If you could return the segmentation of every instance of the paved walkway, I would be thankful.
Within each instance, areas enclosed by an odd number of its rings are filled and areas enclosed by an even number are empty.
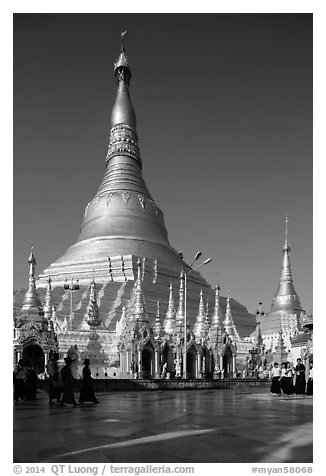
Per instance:
[[[300,398],[271,397],[265,393],[242,393],[225,390],[195,390],[197,391],[117,392],[109,394],[99,394],[100,405],[86,404],[77,408],[48,406],[46,393],[39,392],[37,401],[19,403],[14,406],[14,462],[33,462],[88,463],[95,462],[132,463],[176,463],[180,462],[239,463],[261,462],[268,463],[312,463],[312,397]]]

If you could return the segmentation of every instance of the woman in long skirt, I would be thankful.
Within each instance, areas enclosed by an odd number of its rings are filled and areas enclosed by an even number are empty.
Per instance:
[[[306,395],[313,395],[313,362],[310,363],[309,378],[307,384],[307,388]]]
[[[93,389],[91,373],[89,366],[90,366],[90,361],[89,359],[85,359],[84,361],[83,376],[81,387],[80,395],[79,399],[79,403],[83,404],[84,402],[88,402],[99,403],[99,402],[96,397]]]
[[[284,362],[283,364],[282,362],[281,379],[280,384],[283,394],[290,395],[294,393],[293,379],[293,375],[292,370],[289,363],[288,362]]]
[[[51,397],[57,400],[57,403],[61,403],[61,395],[63,391],[63,384],[61,374],[59,370],[58,364],[57,360],[53,360],[53,367],[52,388],[52,392]]]
[[[34,400],[36,399],[38,379],[36,372],[29,362],[28,362],[26,366],[26,370],[25,391],[25,399],[28,400]]]
[[[75,408],[78,404],[75,400],[74,394],[73,387],[74,380],[72,375],[71,368],[72,359],[68,356],[64,359],[66,364],[62,369],[61,372],[62,383],[63,385],[63,394],[61,404],[62,407],[66,404],[72,404]]]
[[[297,360],[297,364],[295,368],[296,379],[295,384],[295,393],[298,395],[304,395],[305,393],[306,382],[305,379],[305,367],[302,363],[301,359],[299,357]]]
[[[279,396],[281,395],[280,380],[281,374],[281,370],[279,367],[277,362],[275,362],[272,371],[272,382],[270,390],[271,395],[275,395]]]

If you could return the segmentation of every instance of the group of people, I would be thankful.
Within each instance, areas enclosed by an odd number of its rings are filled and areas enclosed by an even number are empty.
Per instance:
[[[310,363],[309,376],[307,383],[306,384],[305,367],[299,357],[297,360],[297,365],[293,368],[289,362],[283,362],[280,369],[278,362],[274,363],[272,371],[272,382],[270,390],[271,395],[281,396],[283,394],[288,396],[293,394],[300,395],[313,395],[313,362]],[[294,377],[295,375],[295,383],[293,383]]]
[[[100,403],[96,397],[94,392],[90,367],[90,359],[84,359],[83,376],[80,389],[79,402],[76,401],[74,391],[74,379],[71,368],[73,361],[69,355],[64,359],[65,364],[60,371],[56,358],[50,360],[47,366],[47,370],[49,378],[49,406],[55,405],[55,401],[62,407],[71,404],[75,407],[86,402]],[[27,400],[36,399],[37,385],[38,378],[34,369],[27,364],[25,365],[23,360],[20,359],[14,370],[14,400],[16,403],[23,399]]]
[[[74,393],[74,379],[71,368],[73,361],[69,355],[64,359],[65,365],[59,372],[58,362],[55,360],[50,361],[47,368],[49,377],[49,405],[55,405],[54,398],[60,406],[71,404],[75,407],[86,402],[100,403],[96,397],[94,392],[90,367],[90,359],[84,359],[83,375],[79,398],[79,403],[76,401]]]

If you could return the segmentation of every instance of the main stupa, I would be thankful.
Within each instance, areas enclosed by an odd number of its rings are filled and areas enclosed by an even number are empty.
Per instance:
[[[53,263],[44,271],[45,275],[50,274],[55,280],[60,276],[65,277],[68,273],[77,274],[81,278],[86,274],[89,280],[89,274],[94,268],[97,276],[99,272],[98,266],[103,266],[108,272],[108,258],[113,259],[114,263],[121,262],[123,256],[135,255],[147,258],[180,268],[182,263],[176,251],[170,245],[162,211],[158,207],[152,197],[144,181],[142,174],[142,165],[136,129],[136,117],[129,93],[129,88],[131,73],[122,37],[121,53],[114,65],[114,73],[118,84],[116,100],[112,110],[111,119],[111,129],[108,150],[106,160],[106,169],[104,177],[97,193],[91,202],[87,204],[79,236],[76,243],[67,249],[63,256]],[[124,279],[122,268],[118,265],[122,280]]]
[[[36,282],[37,292],[42,302],[51,294],[51,302],[48,306],[53,306],[57,322],[66,324],[59,339],[61,349],[66,350],[77,341],[80,348],[87,345],[87,316],[90,299],[96,282],[98,317],[104,333],[108,332],[112,336],[108,340],[112,344],[111,361],[114,356],[114,334],[124,308],[130,307],[140,262],[142,290],[149,323],[154,324],[159,300],[162,314],[167,312],[171,292],[175,302],[179,300],[180,273],[190,269],[169,242],[163,214],[149,192],[142,175],[142,163],[136,129],[136,116],[129,94],[131,74],[122,34],[121,51],[114,65],[114,74],[117,81],[117,93],[111,116],[111,128],[104,177],[94,198],[86,206],[79,236],[76,242],[66,250],[64,254],[43,271]],[[188,274],[187,283],[187,305],[189,325],[192,329],[197,315],[199,298],[201,291],[208,310],[214,310],[215,292],[200,274],[195,271]],[[256,325],[256,320],[243,305],[232,299],[231,304],[234,323],[241,337],[250,336]],[[13,305],[18,309],[24,298],[24,292],[16,292]],[[226,298],[220,297],[220,307],[224,314],[226,309]],[[78,279],[78,285],[72,293],[72,286]]]

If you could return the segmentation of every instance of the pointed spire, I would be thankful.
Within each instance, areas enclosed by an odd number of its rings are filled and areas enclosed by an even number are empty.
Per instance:
[[[53,303],[53,299],[52,284],[51,286],[52,281],[50,275],[48,276],[45,300],[43,308],[44,312],[44,317],[48,318],[46,319],[51,319],[52,317]]]
[[[118,68],[126,68],[130,70],[126,53],[124,42],[124,37],[127,33],[127,31],[123,31],[122,33],[121,31],[121,45],[120,54],[118,58],[114,63],[114,69],[116,75],[117,73]]]
[[[285,222],[285,240],[284,251],[286,248],[289,252],[290,250],[290,249],[288,241],[288,225],[289,221],[288,219],[288,215],[286,215]]]
[[[185,294],[184,285],[184,272],[182,269],[180,276],[180,277],[179,300],[177,313],[176,314],[176,324],[180,324],[183,325],[184,321],[185,309],[184,292]]]
[[[231,310],[230,299],[228,296],[227,301],[226,312],[225,316],[224,323],[225,330],[230,337],[232,338],[236,337],[236,333],[233,320]]]
[[[198,314],[196,318],[196,321],[194,325],[193,332],[194,333],[196,342],[201,342],[202,338],[206,337],[205,336],[205,325],[206,317],[203,299],[203,293],[202,288],[200,292],[200,297]]]
[[[157,309],[155,322],[153,330],[154,332],[154,337],[157,339],[161,337],[163,333],[163,329],[160,316],[160,303],[161,302],[157,301]]]
[[[120,254],[154,258],[159,262],[166,262],[179,264],[180,260],[174,248],[170,245],[164,221],[164,215],[151,196],[142,175],[142,164],[136,129],[136,117],[129,94],[130,69],[127,59],[123,32],[120,54],[114,69],[118,84],[115,103],[112,109],[110,135],[106,160],[106,169],[103,179],[95,196],[86,206],[79,236],[76,243],[69,247],[63,255],[46,269],[43,276],[48,274],[55,275],[58,280],[69,273],[73,274],[81,260],[96,264],[103,260],[108,261],[108,257],[112,258],[110,278],[112,279],[113,258]],[[113,275],[116,280],[124,271],[115,267]]]
[[[223,318],[220,306],[220,286],[217,284],[215,287],[215,301],[214,310],[212,318],[212,327],[216,327],[220,329],[223,329],[224,325],[223,324]]]
[[[134,302],[132,312],[132,317],[133,321],[139,324],[144,323],[148,323],[148,318],[145,309],[145,304],[141,286],[141,262],[139,257],[137,263],[137,277],[134,290],[134,297],[133,295]]]
[[[26,292],[22,306],[22,311],[26,311],[29,313],[35,313],[43,317],[44,314],[42,305],[37,293],[36,289],[35,278],[35,270],[36,262],[33,251],[33,247],[32,245],[30,255],[28,260],[29,266],[29,284],[27,292]]]
[[[208,333],[209,340],[211,344],[217,344],[221,343],[222,339],[222,334],[224,333],[224,329],[223,318],[220,306],[220,288],[218,284],[216,284],[215,289],[215,298],[214,309],[211,322]]]
[[[300,300],[294,288],[291,269],[290,260],[290,248],[288,240],[288,222],[289,224],[288,216],[286,216],[285,225],[285,241],[283,249],[283,256],[281,276],[278,288],[273,300],[270,312],[279,311],[283,311],[295,313],[300,313],[302,309],[301,305]]]
[[[163,326],[165,334],[171,334],[173,333],[173,329],[175,322],[175,318],[176,314],[173,296],[173,290],[172,283],[170,283],[170,289],[168,306],[164,321],[163,322]]]
[[[210,325],[209,320],[209,299],[207,295],[206,307],[206,311],[205,326],[205,335],[207,335]]]
[[[96,327],[100,325],[101,325],[102,321],[101,322],[99,310],[97,302],[97,293],[95,279],[93,278],[91,285],[90,295],[89,302],[86,312],[85,316],[87,324],[91,327]]]
[[[285,229],[285,241],[283,249],[283,258],[282,277],[280,278],[288,279],[292,280],[290,265],[290,261],[289,256],[290,252],[290,248],[288,240],[288,217],[286,214]]]
[[[131,71],[128,63],[128,59],[125,50],[124,39],[123,39],[126,32],[121,33],[121,49],[120,54],[114,65],[114,73],[118,82],[118,89],[116,101],[112,111],[111,120],[111,127],[121,124],[129,125],[135,133],[136,131],[136,117],[129,95],[129,86],[131,75]]]

